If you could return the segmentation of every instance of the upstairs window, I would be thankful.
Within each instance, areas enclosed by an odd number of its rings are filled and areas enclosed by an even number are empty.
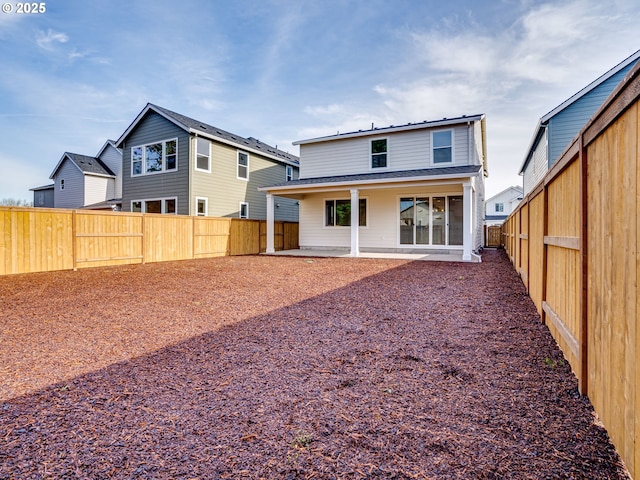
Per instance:
[[[286,181],[292,181],[293,179],[293,167],[291,166],[286,166]]]
[[[173,139],[155,143],[132,147],[131,152],[131,175],[135,176],[158,173],[173,171],[177,170],[177,140]]]
[[[247,153],[239,151],[237,159],[237,179],[249,180],[249,156]]]
[[[504,212],[504,204],[502,203],[496,203],[495,206],[495,212],[500,213]]]
[[[195,168],[200,171],[211,172],[210,155],[210,148],[211,142],[206,139],[198,137],[196,140],[196,164]]]
[[[65,188],[65,181],[66,180],[62,179],[60,181],[60,190],[64,190]]]
[[[443,131],[436,131],[431,133],[432,147],[432,164],[438,164],[453,163],[453,134],[452,130],[445,130]]]
[[[377,139],[371,141],[371,169],[382,168],[386,168],[388,165],[388,144],[387,139]]]

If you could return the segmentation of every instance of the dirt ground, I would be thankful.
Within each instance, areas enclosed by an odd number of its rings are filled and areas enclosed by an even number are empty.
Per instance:
[[[0,277],[0,479],[78,478],[283,479],[474,479],[626,479],[622,464],[587,399],[578,394],[576,380],[536,312],[521,283],[502,251],[487,251],[481,264],[359,259],[305,258],[250,256]]]

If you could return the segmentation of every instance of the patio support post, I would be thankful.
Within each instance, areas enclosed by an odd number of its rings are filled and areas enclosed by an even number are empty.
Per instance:
[[[266,229],[266,253],[271,254],[275,253],[274,244],[274,201],[273,194],[267,192],[266,197],[266,208],[267,212]]]
[[[351,197],[351,225],[350,229],[351,233],[351,246],[350,255],[354,257],[359,256],[359,189],[350,189]]]
[[[463,252],[462,261],[471,261],[472,239],[473,222],[472,185],[470,181],[463,183]]]

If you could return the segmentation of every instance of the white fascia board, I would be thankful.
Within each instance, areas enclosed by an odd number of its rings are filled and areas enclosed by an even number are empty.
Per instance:
[[[163,112],[158,110],[148,103],[143,109],[137,116],[130,125],[115,143],[116,148],[120,148],[119,146],[137,125],[146,114],[148,112],[151,110],[155,113],[161,116],[185,131],[190,131],[187,127],[170,116],[169,116]]]
[[[289,193],[288,190],[292,193],[304,193],[311,190],[334,189],[343,189],[347,187],[356,188],[392,188],[400,185],[404,183],[414,185],[419,182],[424,185],[435,184],[449,179],[454,181],[450,183],[458,183],[463,179],[469,179],[479,174],[464,174],[444,175],[428,176],[410,177],[386,179],[376,179],[360,181],[331,182],[310,184],[306,186],[288,186],[286,185],[274,187],[259,187],[258,191],[272,192],[278,194],[275,192]]]
[[[285,164],[299,168],[299,164],[295,163],[283,158],[278,157],[265,151],[255,149],[243,144],[231,141],[203,131],[191,128],[189,129],[189,133],[199,137],[207,138],[227,145],[232,146],[244,151],[260,155]]]
[[[369,130],[362,130],[360,131],[301,140],[292,142],[293,145],[301,145],[361,137],[387,134],[405,131],[424,129],[429,129],[468,123],[482,120],[485,114],[476,115],[451,119],[445,119],[437,121],[429,121],[418,123],[406,124],[406,125],[376,128]]]

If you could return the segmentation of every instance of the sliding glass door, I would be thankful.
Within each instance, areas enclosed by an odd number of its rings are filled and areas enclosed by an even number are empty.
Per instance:
[[[454,245],[462,245],[462,196],[457,194],[452,196],[440,196],[406,197],[400,198],[400,245],[419,246],[431,245],[435,246]]]

